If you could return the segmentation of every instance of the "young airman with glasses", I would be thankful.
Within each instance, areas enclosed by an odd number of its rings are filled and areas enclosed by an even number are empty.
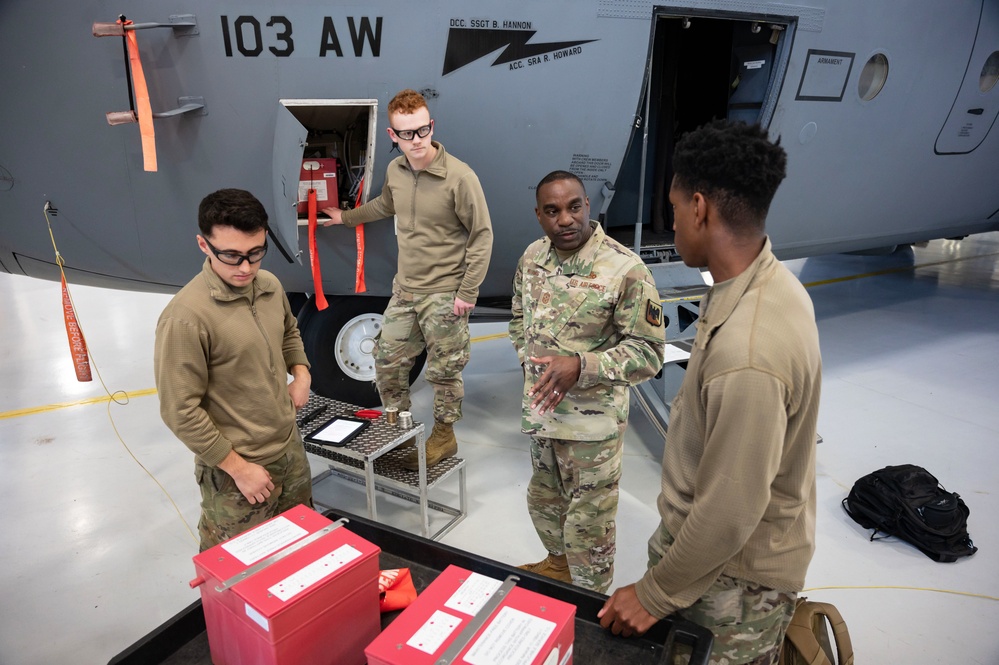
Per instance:
[[[332,224],[350,226],[395,216],[398,251],[397,271],[375,351],[376,383],[383,406],[410,410],[409,374],[417,357],[427,349],[426,379],[434,388],[434,427],[425,447],[429,467],[458,452],[453,424],[460,419],[464,391],[461,373],[468,361],[470,348],[468,320],[489,265],[493,236],[485,195],[473,170],[433,140],[434,123],[423,95],[413,90],[403,90],[388,103],[389,136],[403,154],[388,165],[384,185],[379,196],[354,210],[324,209]],[[418,467],[416,450],[411,448],[402,464],[415,471]]]
[[[268,217],[261,203],[246,190],[223,189],[206,196],[200,204],[198,246],[207,257],[200,273],[176,294],[159,317],[156,331],[154,366],[162,419],[195,456],[195,472],[202,496],[202,512],[199,525],[202,552],[300,503],[312,507],[311,471],[294,417],[308,399],[312,379],[298,328],[281,284],[274,275],[259,266],[267,251]]]

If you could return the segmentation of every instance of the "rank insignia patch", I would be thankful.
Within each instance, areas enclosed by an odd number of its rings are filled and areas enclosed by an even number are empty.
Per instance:
[[[661,304],[651,299],[647,300],[646,314],[645,316],[648,323],[657,327],[662,325],[663,321],[663,313]]]

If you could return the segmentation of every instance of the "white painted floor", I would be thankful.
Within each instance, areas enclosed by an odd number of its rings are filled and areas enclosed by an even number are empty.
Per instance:
[[[999,664],[999,407],[999,232],[957,241],[943,240],[888,256],[831,256],[788,262],[808,286],[816,307],[825,367],[820,421],[818,547],[808,575],[806,596],[835,603],[848,623],[859,662],[883,665],[922,663]],[[0,455],[0,502],[2,506],[0,664],[103,663],[198,598],[190,588],[198,506],[191,455],[160,422],[151,369],[154,323],[169,297],[71,286],[79,317],[103,382],[77,383],[71,366],[57,284],[0,273]],[[472,360],[466,371],[465,420],[457,427],[461,455],[468,460],[469,515],[443,541],[515,565],[544,555],[526,514],[524,496],[530,468],[527,438],[519,432],[520,371],[502,324],[475,324]],[[857,478],[884,465],[921,464],[965,499],[971,510],[970,531],[981,551],[955,564],[937,564],[903,542],[874,542],[841,511],[840,502]],[[655,508],[663,441],[638,408],[633,406],[620,504],[616,585],[634,582],[645,568],[645,542],[658,520]],[[317,499],[360,514],[365,510],[363,488],[331,477],[316,486]],[[380,518],[415,533],[418,523],[415,505],[380,495]],[[422,379],[415,386],[416,419],[429,417],[430,389]],[[455,501],[456,483],[445,485],[438,499]],[[129,396],[109,405],[106,391]]]

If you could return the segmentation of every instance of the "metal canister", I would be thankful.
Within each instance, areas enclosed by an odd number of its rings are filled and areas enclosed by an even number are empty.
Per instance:
[[[386,407],[384,410],[387,424],[396,424],[398,419],[398,407]]]
[[[413,418],[411,412],[408,411],[398,412],[398,423],[401,428],[406,429],[411,429],[414,425]]]

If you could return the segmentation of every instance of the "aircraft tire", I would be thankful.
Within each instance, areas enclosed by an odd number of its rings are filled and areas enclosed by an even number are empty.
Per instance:
[[[379,297],[351,296],[328,297],[328,307],[320,312],[317,308],[314,295],[307,300],[298,313],[298,323],[306,353],[311,365],[312,390],[321,396],[364,407],[380,405],[380,399],[374,384],[374,361],[372,353],[375,335],[381,330],[382,314],[389,298]],[[416,380],[423,368],[426,358],[426,350],[417,358],[410,375],[410,383]]]

